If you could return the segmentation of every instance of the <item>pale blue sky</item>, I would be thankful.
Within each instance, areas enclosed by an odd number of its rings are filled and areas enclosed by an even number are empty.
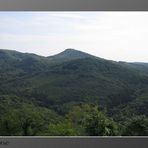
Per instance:
[[[72,48],[76,49],[104,58],[119,61],[135,61],[148,62],[148,12],[83,12],[70,12],[65,12],[0,12],[0,49],[10,49],[19,51],[24,52],[35,53],[39,55],[47,56],[56,54],[68,48]]]

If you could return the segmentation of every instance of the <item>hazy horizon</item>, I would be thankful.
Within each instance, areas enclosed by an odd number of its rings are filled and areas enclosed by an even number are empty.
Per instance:
[[[54,56],[63,52],[68,49],[71,49],[84,52],[85,53],[92,55],[93,56],[97,56],[95,57],[106,59],[104,60],[109,60],[117,62],[127,62],[129,61],[118,60],[114,60],[101,57],[100,57],[96,55],[94,55],[90,53],[77,49],[71,48],[67,48],[63,50],[58,53],[51,55],[46,55],[46,56],[38,54],[31,52],[20,51],[13,49],[1,49],[0,47],[0,50],[7,50],[14,51],[22,53],[33,54],[38,55],[36,56],[47,57]],[[148,62],[135,61],[131,61],[131,63],[137,63],[135,62],[140,63],[148,63]],[[130,64],[130,61],[129,62]]]
[[[90,54],[99,57],[110,60],[118,61],[135,62],[144,62],[148,63],[148,25],[148,12],[83,12],[70,12],[65,12],[0,12],[0,33],[1,31],[0,40],[0,49],[4,49],[15,50],[21,52],[33,53],[38,55],[45,56],[51,56],[59,53],[63,51],[68,48],[79,50]]]

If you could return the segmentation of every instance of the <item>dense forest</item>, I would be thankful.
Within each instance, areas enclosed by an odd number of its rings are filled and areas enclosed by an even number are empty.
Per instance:
[[[0,135],[11,136],[121,136],[148,136],[148,63],[138,63],[118,62],[104,59],[73,49],[68,49],[54,56],[44,57],[29,53],[22,53],[12,50],[5,50],[1,49],[0,52]]]

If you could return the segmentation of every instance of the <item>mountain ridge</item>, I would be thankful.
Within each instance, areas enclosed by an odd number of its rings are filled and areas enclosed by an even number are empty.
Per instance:
[[[144,88],[148,81],[147,68],[142,69],[138,67],[134,68],[128,63],[124,63],[107,60],[99,58],[77,50],[72,49],[68,49],[58,54],[53,57],[39,57],[36,55],[21,53],[17,54],[17,56],[21,56],[22,60],[16,60],[9,58],[6,60],[0,62],[1,66],[1,70],[0,74],[2,75],[1,79],[7,84],[11,86],[12,85],[9,81],[15,79],[20,83],[17,87],[21,87],[20,84],[24,85],[23,83],[27,81],[25,87],[29,87],[29,88],[33,87],[33,92],[37,90],[42,90],[42,88],[47,89],[46,96],[48,101],[49,100],[58,94],[50,93],[53,91],[54,93],[54,87],[58,87],[62,86],[63,95],[68,99],[68,96],[68,95],[73,94],[73,96],[77,93],[77,98],[84,100],[86,93],[90,97],[90,101],[94,94],[97,96],[105,97],[109,96],[109,93],[116,91],[120,92],[126,89],[126,87],[137,89],[142,85]],[[71,90],[67,91],[68,87],[72,87],[71,89],[78,90],[74,94]],[[58,99],[62,101],[64,96],[61,94]],[[76,97],[70,97],[69,98],[70,100],[75,99],[76,101]],[[9,77],[8,82],[4,77]],[[83,95],[80,95],[80,91],[84,93]],[[36,86],[34,86],[34,81],[36,82]],[[76,88],[80,86],[82,87],[78,89]],[[93,86],[96,89],[92,90]],[[90,90],[87,93],[87,88]],[[12,55],[16,57],[16,54]],[[24,82],[20,82],[23,79]],[[57,99],[59,97],[54,97]],[[34,78],[31,76],[34,75]],[[74,57],[72,57],[74,53]],[[104,88],[105,90],[101,89]],[[79,82],[76,81],[79,80]]]
[[[119,63],[127,63],[131,64],[146,65],[147,67],[148,62],[141,62],[139,61],[135,62],[119,61],[107,59],[96,56],[89,53],[86,53],[86,52],[71,48],[68,48],[66,49],[65,50],[53,55],[48,56],[44,56],[37,54],[30,52],[32,53],[28,52],[23,52],[15,50],[7,49],[0,49],[0,52],[8,53],[15,54],[13,53],[28,55],[37,56],[43,58],[52,58],[56,56],[59,57],[62,55],[64,56],[65,53],[67,55],[65,56],[70,56],[72,59],[72,56],[76,56],[72,54],[78,54],[78,55],[80,54],[84,56],[84,57],[88,57],[99,58],[99,59],[111,61]]]
[[[16,112],[16,108],[24,106],[24,104],[28,115],[28,109],[33,111],[33,119],[37,111],[45,120],[48,113],[50,116],[46,122],[46,128],[49,127],[49,120],[53,123],[52,119],[54,119],[56,124],[61,121],[61,117],[65,117],[67,120],[67,115],[74,107],[79,108],[90,105],[91,107],[96,106],[102,111],[104,111],[107,115],[118,123],[125,125],[124,123],[130,118],[138,116],[147,116],[148,108],[148,68],[147,64],[132,63],[111,61],[112,60],[107,60],[73,49],[68,49],[54,56],[47,57],[43,57],[33,54],[17,52],[18,51],[10,51],[0,50],[0,112],[2,115],[4,111],[10,115],[9,110]],[[75,111],[79,114],[79,109]],[[52,118],[56,115],[57,119]],[[1,115],[0,117],[0,124],[1,122]],[[19,108],[19,113],[21,113]]]

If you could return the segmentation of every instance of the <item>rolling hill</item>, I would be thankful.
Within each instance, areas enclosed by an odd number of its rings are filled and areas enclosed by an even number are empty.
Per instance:
[[[14,96],[18,98],[19,102],[30,103],[44,108],[48,108],[61,115],[66,114],[73,106],[83,104],[98,104],[103,110],[107,108],[107,114],[112,117],[117,121],[123,121],[120,117],[121,114],[127,117],[132,117],[128,114],[124,114],[125,110],[129,110],[135,115],[147,115],[148,101],[148,63],[136,63],[118,62],[104,59],[73,49],[66,49],[66,50],[54,56],[44,57],[33,54],[27,53],[21,53],[16,51],[10,50],[0,50],[0,98],[3,98],[5,96]]]
[[[97,101],[105,105],[118,105],[130,101],[133,97],[134,93],[140,89],[146,89],[148,82],[148,74],[147,72],[148,68],[147,64],[139,63],[138,64],[132,63],[119,62],[111,61],[95,57],[86,53],[72,49],[68,49],[63,52],[54,56],[48,57],[43,57],[35,55],[36,54],[20,53],[15,51],[1,50],[0,53],[0,60],[1,68],[0,72],[1,78],[1,89],[9,94],[9,91],[15,93],[16,91],[22,95],[33,96],[41,101],[41,103],[45,103],[47,105],[60,103],[60,104],[72,102],[90,101],[91,102]],[[39,96],[44,96],[44,98],[39,98]]]

